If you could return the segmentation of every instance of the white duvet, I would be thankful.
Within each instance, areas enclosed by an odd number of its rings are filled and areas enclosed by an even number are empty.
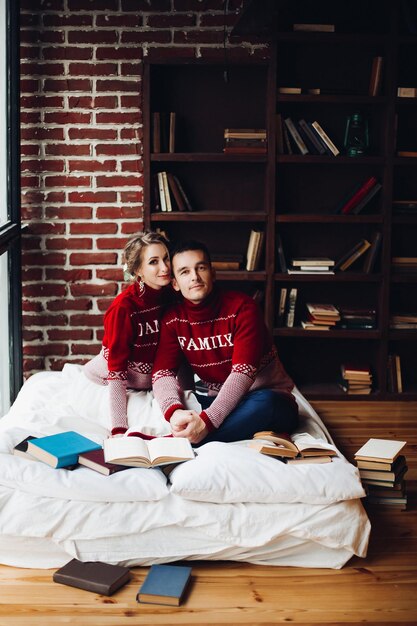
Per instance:
[[[80,375],[79,368],[66,366],[62,372],[36,374],[25,384],[9,414],[0,420],[0,562],[29,567],[57,567],[74,556],[87,560],[103,560],[114,563],[143,564],[186,558],[211,558],[244,560],[261,563],[341,567],[353,554],[366,555],[370,526],[360,502],[364,494],[357,470],[339,454],[330,464],[290,466],[260,454],[242,442],[234,444],[211,443],[201,447],[195,460],[179,465],[171,474],[170,483],[159,469],[130,469],[107,477],[83,467],[71,471],[53,469],[43,463],[20,458],[11,454],[12,447],[28,435],[40,435],[72,429],[100,442],[108,435],[107,425],[102,416],[81,419],[74,409],[71,394],[74,380]],[[329,438],[326,429],[305,399],[295,391],[303,419],[299,437]],[[152,428],[153,403],[148,396],[134,399],[137,408],[143,400],[147,428]],[[44,546],[42,557],[35,549],[27,550],[27,542]],[[158,430],[161,415],[156,415],[153,423]],[[143,422],[136,426],[144,430]]]

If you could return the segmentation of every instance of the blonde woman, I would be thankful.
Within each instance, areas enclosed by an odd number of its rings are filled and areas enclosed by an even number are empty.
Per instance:
[[[151,372],[159,337],[160,321],[164,308],[175,297],[171,285],[171,271],[169,253],[166,240],[159,233],[145,232],[137,235],[128,242],[123,251],[125,270],[131,277],[131,284],[114,299],[104,317],[104,335],[100,353],[84,366],[83,373],[93,383],[107,387],[110,418],[110,430],[112,436],[125,434],[131,425],[128,420],[128,397],[131,390],[147,392],[152,389]],[[167,432],[171,431],[165,422]],[[94,402],[94,393],[90,400]]]

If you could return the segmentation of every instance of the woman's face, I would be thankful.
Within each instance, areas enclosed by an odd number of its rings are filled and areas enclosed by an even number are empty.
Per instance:
[[[137,272],[137,276],[141,278],[144,283],[154,289],[160,289],[168,285],[171,280],[171,266],[168,251],[164,245],[159,243],[147,245],[142,252],[142,260]]]

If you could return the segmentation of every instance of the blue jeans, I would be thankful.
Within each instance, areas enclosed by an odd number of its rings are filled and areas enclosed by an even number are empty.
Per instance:
[[[268,389],[262,389],[246,394],[239,404],[227,417],[218,429],[212,430],[198,445],[202,445],[211,441],[231,442],[246,439],[251,439],[256,432],[266,430],[290,433],[294,431],[298,424],[298,407],[294,399],[286,394],[282,394]],[[207,409],[216,397],[196,394],[203,409]]]

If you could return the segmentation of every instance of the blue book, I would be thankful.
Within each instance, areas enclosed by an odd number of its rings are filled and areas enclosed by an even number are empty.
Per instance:
[[[192,568],[187,566],[165,565],[153,565],[149,571],[145,580],[139,590],[136,597],[138,602],[145,603],[179,606],[184,593],[191,576]]]
[[[28,442],[27,451],[31,455],[55,468],[64,468],[77,463],[79,454],[94,450],[100,449],[103,447],[94,441],[85,437],[74,431],[67,431],[51,435],[37,438]]]

